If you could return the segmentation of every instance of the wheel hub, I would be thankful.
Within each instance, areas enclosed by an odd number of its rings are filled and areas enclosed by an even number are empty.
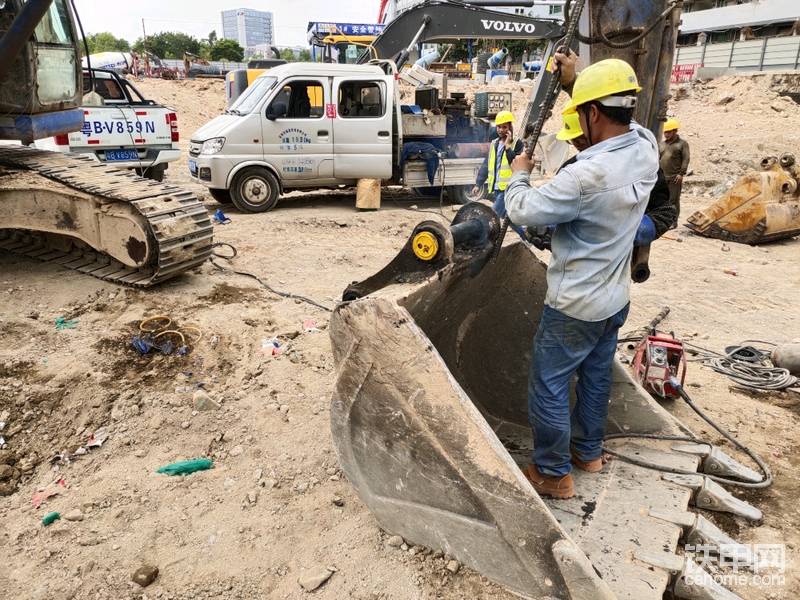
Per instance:
[[[264,182],[257,180],[248,180],[244,186],[244,194],[248,201],[259,202],[263,201],[265,194],[265,189]]]

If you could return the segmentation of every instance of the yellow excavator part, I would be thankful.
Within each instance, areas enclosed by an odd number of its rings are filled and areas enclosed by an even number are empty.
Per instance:
[[[746,174],[721,198],[705,209],[694,213],[688,220],[687,226],[700,235],[741,243],[756,244],[794,237],[800,234],[800,170],[793,155],[787,153],[779,158],[767,157],[761,161],[761,171]]]

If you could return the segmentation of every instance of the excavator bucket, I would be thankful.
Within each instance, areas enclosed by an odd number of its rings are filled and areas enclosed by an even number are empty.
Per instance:
[[[522,596],[532,598],[657,600],[668,588],[679,597],[736,598],[702,577],[712,595],[698,596],[679,585],[698,569],[692,561],[676,555],[683,528],[701,518],[686,509],[704,484],[701,476],[672,476],[614,459],[598,475],[573,470],[578,496],[567,501],[540,498],[520,470],[530,461],[532,441],[527,412],[527,385],[532,342],[544,306],[546,268],[523,243],[506,245],[497,257],[474,269],[474,258],[457,258],[423,281],[395,276],[394,283],[336,307],[329,328],[337,373],[331,408],[333,438],[343,471],[383,528],[409,542],[448,553],[468,566]],[[608,433],[686,435],[686,430],[639,386],[620,362],[614,362]],[[626,438],[609,442],[610,449],[692,473],[699,467],[698,456],[673,450],[667,441]]]
[[[694,213],[688,220],[687,226],[699,235],[753,245],[788,238],[800,235],[800,170],[792,154],[785,154],[779,158],[773,157],[764,158],[761,163],[761,171],[746,174],[721,198],[705,209]]]

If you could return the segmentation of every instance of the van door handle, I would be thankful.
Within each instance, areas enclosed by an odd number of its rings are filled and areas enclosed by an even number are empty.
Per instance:
[[[330,133],[326,130],[320,130],[316,133],[318,133],[318,136],[328,136],[329,134]]]
[[[390,132],[388,131],[379,131],[378,134],[379,137],[388,137],[390,136]]]

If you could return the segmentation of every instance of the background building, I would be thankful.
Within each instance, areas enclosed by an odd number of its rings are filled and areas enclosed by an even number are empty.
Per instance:
[[[712,43],[738,40],[743,41],[756,38],[797,34],[793,28],[800,17],[800,3],[796,0],[686,0],[684,5],[680,32],[679,45],[686,45],[696,43],[698,36],[704,34],[700,41]]]
[[[743,71],[782,70],[800,70],[800,0],[685,0],[675,62],[691,74],[692,69],[703,67],[727,70],[731,69]]]
[[[247,57],[258,52],[257,47],[274,46],[274,24],[272,12],[243,8],[222,11],[223,38],[237,41],[244,50]]]

